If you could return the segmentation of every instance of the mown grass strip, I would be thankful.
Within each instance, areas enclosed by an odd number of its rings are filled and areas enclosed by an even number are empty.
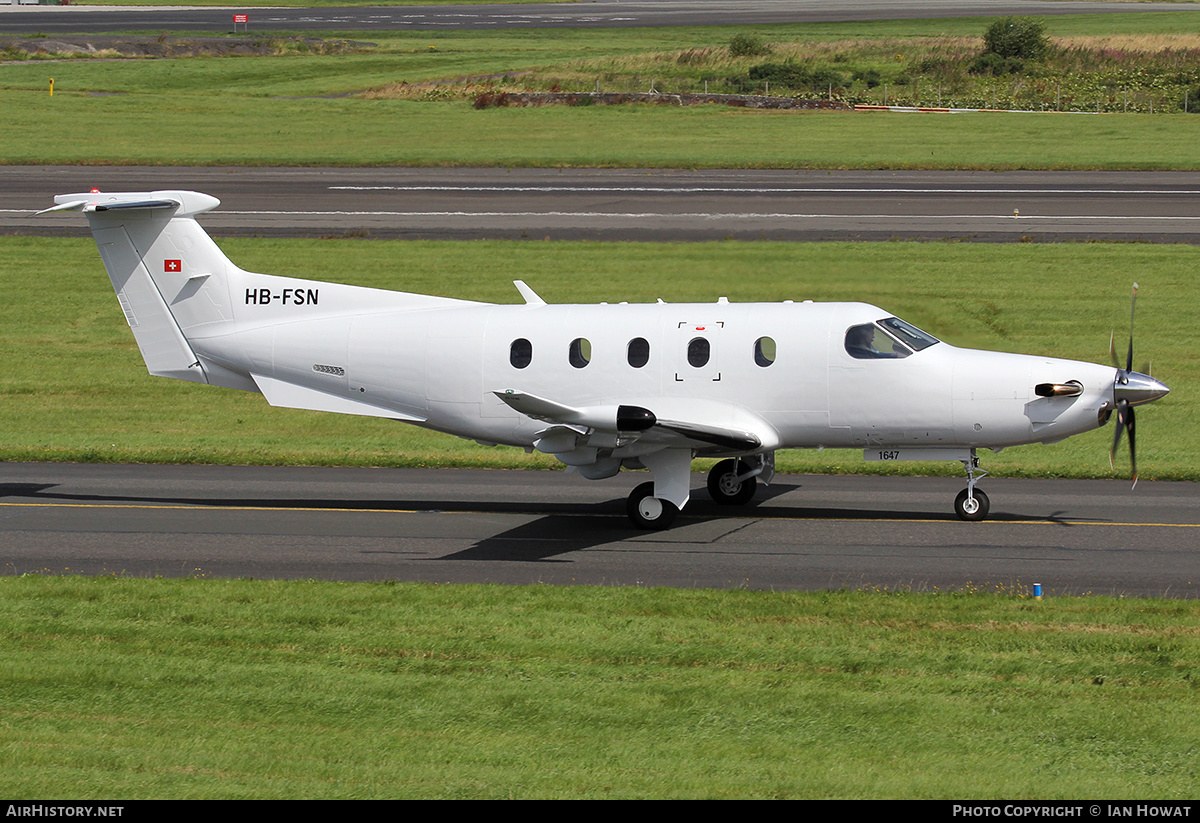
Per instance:
[[[376,44],[363,53],[266,57],[46,62],[34,60],[0,64],[0,103],[7,113],[4,163],[156,164],[421,165],[850,168],[1079,168],[1195,169],[1200,165],[1196,152],[1200,118],[1122,114],[1063,117],[1049,114],[932,116],[827,113],[757,112],[708,106],[686,110],[651,105],[475,111],[461,96],[462,78],[488,78],[532,72],[543,77],[586,75],[586,90],[602,80],[606,63],[652,67],[638,81],[654,82],[654,59],[724,47],[742,27],[665,29],[370,34]],[[905,61],[939,50],[940,37],[980,34],[988,21],[976,19],[766,27],[767,37],[799,44],[847,42],[849,60],[897,37],[913,44]],[[1195,15],[1173,13],[1052,18],[1050,31],[1059,36],[1120,32],[1148,35],[1194,28]],[[342,97],[400,84],[423,88],[420,101]],[[55,78],[55,96],[47,95],[49,77]]]
[[[1200,615],[1193,601],[1066,598],[1034,602],[1022,588],[1001,590],[982,581],[952,593],[677,591],[629,588],[506,587],[53,577],[0,577],[0,789],[8,798],[485,798],[618,797],[743,798],[1192,798],[1200,755],[1197,713],[1181,710],[1196,701],[1200,663]]]
[[[1141,282],[1135,360],[1152,360],[1154,374],[1172,387],[1172,394],[1138,414],[1138,464],[1144,479],[1200,479],[1200,434],[1191,423],[1199,413],[1200,367],[1190,329],[1200,292],[1194,273],[1200,260],[1197,247],[1131,244],[767,243],[722,242],[687,244],[556,242],[447,242],[227,239],[221,245],[246,269],[318,279],[350,279],[362,285],[500,302],[520,302],[511,280],[524,278],[550,302],[697,301],[860,300],[884,307],[956,345],[1107,362],[1110,331],[1124,348],[1132,279]],[[269,408],[259,395],[148,377],[90,239],[0,238],[0,281],[6,284],[6,299],[0,306],[0,350],[6,367],[0,377],[0,458],[7,460],[543,468],[558,466],[549,457],[489,447],[383,420]],[[982,457],[987,470],[1007,476],[1111,477],[1108,454],[1111,427],[1052,446],[1021,447]],[[956,464],[864,464],[860,451],[782,452],[781,471],[855,473],[866,471],[960,473]],[[1124,455],[1119,456],[1117,476],[1125,475]]]
[[[887,113],[753,111],[712,106],[677,108],[647,105],[474,110],[469,103],[341,99],[163,98],[157,95],[97,96],[0,90],[0,105],[15,113],[6,130],[12,136],[3,161],[10,164],[284,165],[305,166],[398,165],[402,166],[613,167],[856,169],[1114,169],[1189,170],[1200,168],[1200,118],[1124,114],[1072,115],[1050,113],[925,115]],[[81,123],[87,123],[88,140],[63,139]]]

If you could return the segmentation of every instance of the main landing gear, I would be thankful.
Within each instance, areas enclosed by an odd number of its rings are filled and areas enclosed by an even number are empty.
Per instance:
[[[728,459],[721,461],[715,465],[708,476],[707,487],[713,501],[721,505],[743,505],[749,502],[755,494],[757,482],[756,478],[762,471],[761,467],[756,469],[743,460]]]
[[[627,514],[633,524],[642,529],[664,529],[669,527],[689,498],[688,483],[690,476],[691,451],[666,450],[643,458],[642,463],[655,474],[656,480],[638,485],[627,499]],[[711,498],[719,505],[743,505],[751,501],[755,493],[759,475],[769,484],[774,472],[774,453],[768,453],[744,458],[723,460],[716,464],[708,476],[707,487]]]
[[[987,475],[986,471],[979,470],[976,452],[972,449],[969,459],[961,460],[968,475],[968,483],[967,488],[961,491],[957,496],[954,503],[955,511],[959,518],[966,521],[983,521],[987,516],[990,509],[990,502],[988,496],[981,490],[975,488],[978,480]]]
[[[680,509],[673,503],[654,496],[654,481],[639,484],[630,495],[627,501],[627,515],[636,527],[644,529],[666,529],[672,524]]]

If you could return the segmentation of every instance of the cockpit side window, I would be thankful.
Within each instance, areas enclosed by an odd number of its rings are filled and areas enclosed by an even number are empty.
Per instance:
[[[908,357],[913,352],[897,340],[888,335],[883,329],[874,324],[863,324],[849,328],[845,338],[845,350],[856,359],[898,359]]]
[[[877,323],[909,347],[915,351],[920,351],[939,342],[937,338],[896,317],[889,317],[879,321]]]

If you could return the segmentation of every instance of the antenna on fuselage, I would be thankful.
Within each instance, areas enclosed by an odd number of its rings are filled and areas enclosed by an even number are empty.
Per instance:
[[[527,305],[546,305],[546,301],[540,297],[537,293],[522,280],[515,280],[512,282],[524,299]]]

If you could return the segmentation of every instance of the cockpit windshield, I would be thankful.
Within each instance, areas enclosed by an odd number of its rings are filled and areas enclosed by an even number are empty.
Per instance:
[[[939,342],[937,338],[896,317],[890,317],[877,322],[883,327],[915,351],[920,351]]]
[[[848,328],[845,339],[845,350],[855,359],[899,359],[907,357],[939,342],[937,339],[906,322],[895,317],[889,317],[872,324],[862,324]]]

